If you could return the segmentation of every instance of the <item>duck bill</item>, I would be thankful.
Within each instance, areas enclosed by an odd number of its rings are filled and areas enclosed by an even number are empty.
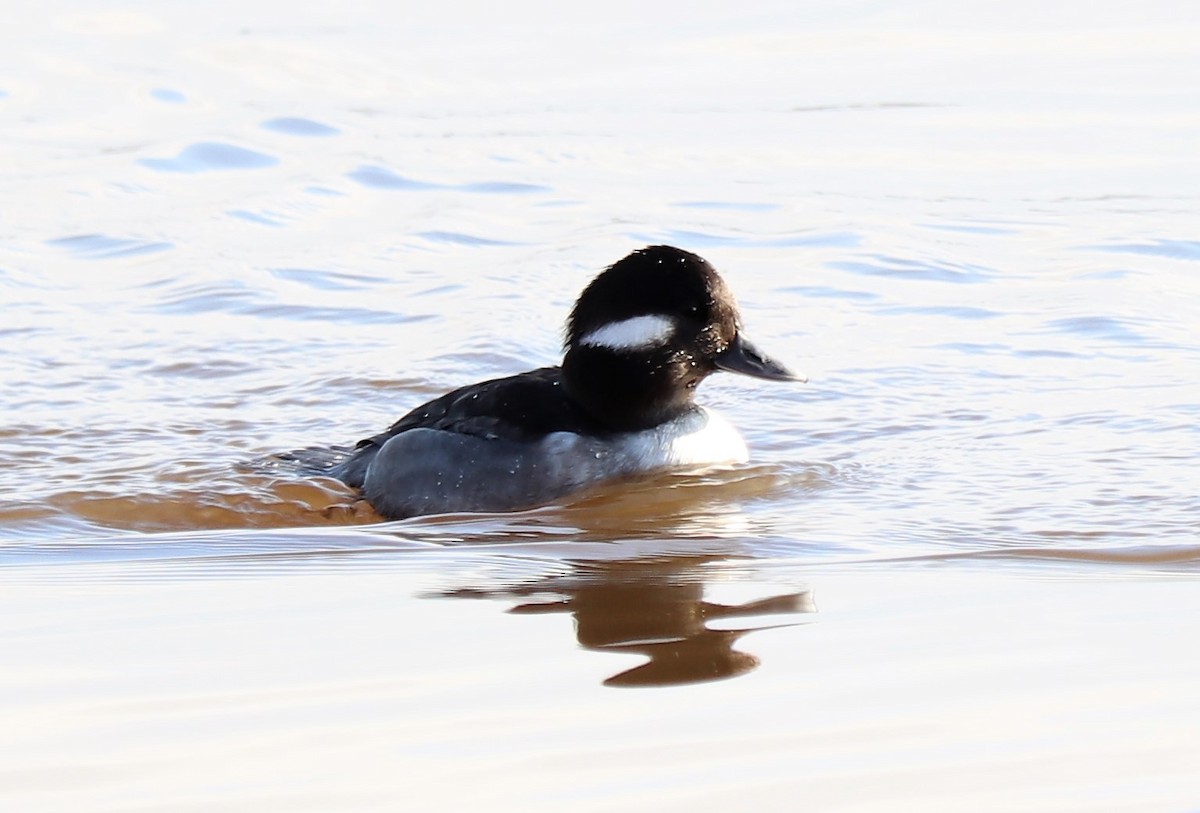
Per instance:
[[[727,348],[714,359],[717,369],[768,380],[806,382],[807,378],[792,372],[785,366],[762,353],[739,334]]]

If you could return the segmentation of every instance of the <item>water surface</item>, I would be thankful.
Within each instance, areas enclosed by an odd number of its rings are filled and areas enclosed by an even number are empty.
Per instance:
[[[16,810],[394,810],[397,798],[432,809],[760,809],[1097,810],[1186,810],[1198,807],[1199,707],[1189,684],[1198,664],[1200,277],[1197,17],[1170,3],[1006,6],[1003,15],[946,3],[541,8],[295,9],[272,2],[93,6],[61,0],[0,34],[3,204],[0,250],[0,590],[5,760],[0,797]],[[663,241],[702,253],[726,275],[757,345],[810,377],[803,387],[715,376],[700,393],[745,433],[754,460],[734,470],[624,484],[522,514],[383,522],[346,487],[258,464],[274,451],[370,436],[422,401],[465,383],[556,362],[569,305],[595,272],[637,247]]]

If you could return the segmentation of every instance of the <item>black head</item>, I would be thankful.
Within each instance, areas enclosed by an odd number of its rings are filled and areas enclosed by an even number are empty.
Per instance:
[[[740,334],[741,324],[734,297],[713,267],[698,255],[669,246],[653,246],[633,252],[597,276],[580,295],[568,320],[563,374],[568,393],[598,419],[618,430],[647,429],[692,407],[694,390],[705,377],[721,369],[773,380],[798,380],[788,369],[757,352]]]

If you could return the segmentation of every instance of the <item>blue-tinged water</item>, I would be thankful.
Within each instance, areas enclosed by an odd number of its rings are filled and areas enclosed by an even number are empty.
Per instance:
[[[1195,807],[1200,537],[1200,265],[1199,15],[1174,3],[970,6],[948,2],[554,6],[533,2],[420,7],[158,2],[105,6],[62,0],[40,6],[0,32],[0,643],[4,808],[31,810],[394,810],[398,801],[427,810],[793,809],[798,799],[819,810],[1187,810]],[[805,386],[714,376],[699,393],[746,435],[753,461],[731,470],[618,485],[526,513],[383,522],[346,487],[260,464],[273,452],[370,436],[422,401],[469,382],[557,362],[563,321],[578,291],[604,266],[647,243],[670,243],[705,255],[736,291],[753,342],[811,379]]]

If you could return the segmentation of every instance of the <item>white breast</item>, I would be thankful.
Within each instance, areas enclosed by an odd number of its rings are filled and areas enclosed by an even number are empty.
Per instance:
[[[745,442],[735,428],[717,413],[698,407],[695,411],[653,429],[627,435],[620,444],[628,455],[641,461],[639,470],[648,471],[653,469],[744,463],[749,457]]]

